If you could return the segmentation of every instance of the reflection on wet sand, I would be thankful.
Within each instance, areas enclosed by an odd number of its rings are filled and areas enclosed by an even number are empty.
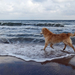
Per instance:
[[[47,61],[42,63],[40,63],[44,65],[45,64],[52,63],[50,62],[61,64],[63,65],[72,67],[72,69],[75,69],[75,57],[73,56],[69,57],[67,57],[59,59],[51,60],[53,61]]]

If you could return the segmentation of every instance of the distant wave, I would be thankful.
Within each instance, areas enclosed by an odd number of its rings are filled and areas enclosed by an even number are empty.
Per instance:
[[[18,26],[27,25],[31,25],[35,26],[33,25],[38,26],[44,26],[57,27],[64,27],[64,25],[57,23],[37,23],[39,24],[33,23],[34,24],[28,23],[14,23],[8,22],[10,23],[0,23],[0,26]]]
[[[55,24],[47,23],[43,24],[41,23],[36,25],[37,26],[46,26],[57,27],[64,27],[64,25],[60,24]]]
[[[10,23],[4,23],[2,24],[0,23],[1,26],[21,26],[23,24],[21,23],[12,23],[8,22]]]

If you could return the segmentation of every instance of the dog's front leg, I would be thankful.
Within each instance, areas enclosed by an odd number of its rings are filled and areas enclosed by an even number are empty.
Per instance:
[[[64,51],[67,45],[65,43],[65,45],[63,49]]]
[[[44,51],[45,49],[48,45],[48,43],[45,43],[45,44]]]

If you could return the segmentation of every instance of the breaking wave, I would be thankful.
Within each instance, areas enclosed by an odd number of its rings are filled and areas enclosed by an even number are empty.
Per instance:
[[[44,43],[44,39],[40,38],[38,38],[32,37],[34,38],[28,37],[30,38],[26,37],[28,38],[4,38],[0,39],[0,43],[9,43],[7,44],[16,43]]]

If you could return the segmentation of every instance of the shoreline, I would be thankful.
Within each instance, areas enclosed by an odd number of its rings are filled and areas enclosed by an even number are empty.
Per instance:
[[[67,57],[59,59],[51,60],[53,61],[48,61],[41,63],[36,62],[32,61],[25,61],[19,58],[11,56],[0,56],[0,75],[7,75],[5,74],[10,75],[75,75],[75,56]]]

